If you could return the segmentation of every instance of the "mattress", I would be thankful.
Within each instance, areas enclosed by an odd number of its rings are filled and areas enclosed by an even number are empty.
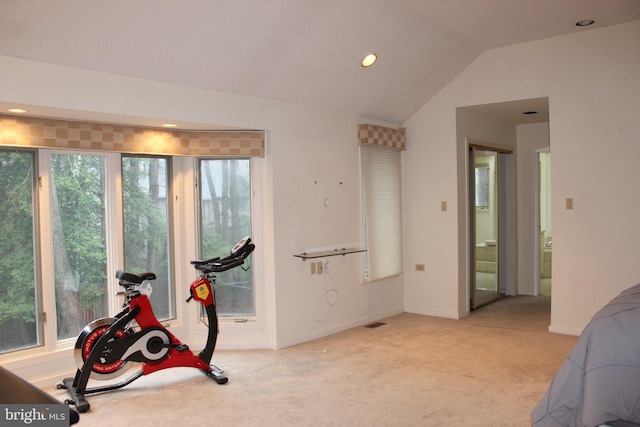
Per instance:
[[[596,426],[618,420],[640,424],[640,283],[624,291],[595,314],[564,361],[541,400],[533,410],[531,417],[532,426],[538,427],[567,426]]]

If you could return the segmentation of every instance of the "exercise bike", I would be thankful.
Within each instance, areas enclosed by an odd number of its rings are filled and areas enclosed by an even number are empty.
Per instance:
[[[75,344],[74,355],[78,368],[74,378],[66,378],[56,385],[56,389],[66,389],[72,397],[65,402],[74,406],[81,413],[89,410],[90,406],[86,399],[86,395],[116,390],[124,387],[141,377],[164,369],[176,367],[191,367],[199,369],[219,384],[226,384],[229,380],[220,369],[210,364],[218,334],[218,323],[214,288],[215,274],[240,266],[255,248],[249,237],[243,237],[233,247],[228,256],[190,262],[198,272],[198,278],[190,284],[190,296],[186,302],[194,299],[202,304],[207,315],[208,334],[205,348],[197,356],[156,319],[148,297],[151,292],[150,282],[156,278],[155,273],[132,274],[118,269],[116,277],[125,290],[117,293],[125,296],[123,310],[112,318],[101,318],[90,323],[81,331]],[[107,386],[87,388],[89,378],[107,380],[122,375],[130,362],[142,362],[141,369],[121,382]]]

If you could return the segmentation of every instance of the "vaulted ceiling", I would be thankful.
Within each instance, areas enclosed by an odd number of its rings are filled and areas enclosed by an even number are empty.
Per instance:
[[[230,93],[260,97],[355,114],[396,124],[404,122],[486,49],[583,31],[640,19],[640,0],[184,0],[58,0],[0,0],[0,54],[13,57]],[[365,69],[359,62],[370,52],[378,54],[378,62]],[[584,19],[595,20],[593,26],[581,27],[575,24]]]

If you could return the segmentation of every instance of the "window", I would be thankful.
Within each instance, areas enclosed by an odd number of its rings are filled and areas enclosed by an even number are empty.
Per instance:
[[[150,298],[156,317],[161,320],[165,320],[175,318],[175,300],[171,268],[172,262],[170,239],[170,208],[169,159],[160,157],[145,157],[123,156],[122,161],[124,243],[125,270],[136,273],[153,272],[157,275],[153,285],[153,291]]]
[[[200,240],[201,257],[205,259],[228,255],[230,249],[235,242],[244,236],[252,236],[251,199],[251,164],[249,159],[200,159],[198,167],[199,172]],[[251,270],[246,271],[241,268],[235,268],[217,276],[216,291],[218,316],[255,316],[255,309],[253,278]]]
[[[75,339],[86,324],[119,311],[122,300],[113,296],[117,286],[113,276],[117,268],[139,273],[149,271],[157,274],[150,299],[156,315],[160,320],[174,319],[176,315],[176,296],[174,272],[171,157],[40,150],[8,150],[0,150],[0,278],[0,353],[25,349],[50,343]],[[226,256],[234,243],[243,236],[252,235],[252,210],[251,163],[248,158],[199,159],[200,227],[181,227],[184,232],[198,231],[202,257]],[[237,268],[219,275],[216,287],[219,316],[255,317],[255,296],[252,270]],[[41,176],[43,203],[39,210],[35,176]],[[42,301],[41,294],[54,296],[53,300]],[[45,323],[44,311],[49,315],[51,322]],[[44,219],[41,234],[37,224]],[[122,193],[117,190],[115,183],[121,183]],[[115,203],[121,195],[122,203]]]
[[[34,176],[35,157],[33,152],[15,151],[0,151],[0,333],[0,353],[40,345],[42,340],[42,330],[38,313],[42,311],[39,305],[39,291],[36,278],[36,260],[34,247],[35,235],[34,217],[35,205],[34,191],[35,187]]]
[[[490,194],[490,164],[476,164],[475,171],[475,206],[477,210],[489,210],[490,202],[489,198]]]
[[[51,207],[50,217],[53,241],[52,245],[54,273],[58,340],[75,337],[88,322],[108,315],[107,276],[107,251],[105,209],[105,157],[96,155],[51,154]]]
[[[264,157],[264,131],[209,131],[184,133],[110,124],[0,115],[0,134],[3,138],[0,150],[0,353],[24,351],[25,355],[40,354],[40,346],[47,352],[68,348],[88,322],[120,312],[123,298],[114,295],[119,289],[115,275],[117,268],[135,272],[152,271],[157,275],[150,298],[154,312],[161,321],[177,318],[180,289],[175,286],[175,265],[187,267],[192,251],[174,251],[174,239],[187,246],[197,238],[203,257],[225,256],[239,238],[252,234],[251,157]],[[218,309],[222,316],[255,316],[255,293],[252,270],[234,269],[218,276]],[[175,204],[185,186],[183,177],[202,173],[201,203]],[[208,160],[197,161],[193,156],[209,156]],[[193,199],[190,193],[179,201]]]
[[[364,233],[365,253],[365,280],[376,280],[400,274],[402,270],[402,239],[401,204],[401,154],[400,150],[390,148],[366,145],[361,145],[361,162]]]

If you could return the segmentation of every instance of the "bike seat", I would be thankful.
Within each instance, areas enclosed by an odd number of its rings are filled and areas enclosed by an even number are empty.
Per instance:
[[[156,275],[152,272],[147,272],[139,274],[135,274],[126,272],[118,269],[115,276],[121,281],[137,284],[141,284],[145,280],[156,280]]]

